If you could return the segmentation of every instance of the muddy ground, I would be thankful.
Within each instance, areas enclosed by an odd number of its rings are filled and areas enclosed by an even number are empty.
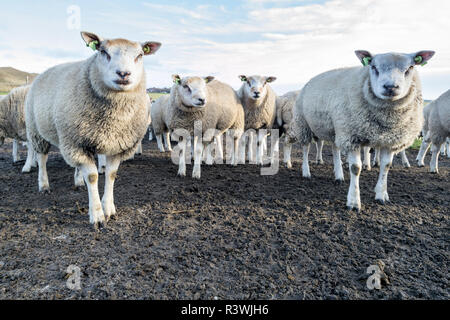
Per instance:
[[[119,216],[101,231],[94,231],[89,223],[87,191],[73,190],[73,169],[69,168],[56,150],[52,150],[48,163],[51,194],[40,194],[37,189],[37,170],[27,175],[20,172],[23,162],[12,165],[11,143],[0,149],[0,299],[449,299],[449,257],[450,159],[440,157],[440,175],[430,174],[427,168],[402,168],[397,157],[389,174],[388,189],[392,203],[384,206],[373,201],[378,169],[362,173],[361,182],[362,211],[358,213],[345,209],[348,181],[341,185],[334,184],[330,147],[324,146],[324,165],[311,165],[312,180],[302,179],[300,172],[299,151],[295,151],[293,169],[281,168],[276,176],[261,176],[259,168],[253,165],[233,167],[226,165],[203,166],[201,181],[177,177],[177,167],[170,162],[168,154],[159,154],[155,142],[145,141],[143,154],[121,165],[115,187],[115,201]],[[382,262],[389,283],[383,280],[381,290],[369,290],[366,285],[368,266]],[[81,269],[80,290],[72,290],[66,287],[68,265],[75,265]],[[414,162],[416,151],[407,151],[410,162]],[[21,149],[21,157],[25,158],[25,150]]]

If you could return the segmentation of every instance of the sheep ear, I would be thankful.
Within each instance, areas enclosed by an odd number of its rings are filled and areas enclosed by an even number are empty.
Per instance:
[[[419,52],[412,54],[415,64],[418,65],[424,66],[428,61],[429,60],[434,56],[435,52],[436,51],[419,51]]]
[[[172,78],[174,83],[179,85],[180,83],[181,85],[181,79],[179,75],[178,74],[174,74],[173,76],[172,74]]]
[[[237,77],[239,77],[241,81],[246,82],[247,81],[247,77],[244,75],[240,75]]]
[[[273,82],[278,78],[271,76],[270,77],[266,77],[266,82],[269,83]]]
[[[161,43],[157,42],[145,42],[141,44],[145,55],[148,55],[153,54],[161,47]]]
[[[95,51],[99,49],[100,45],[100,44],[103,40],[102,38],[93,33],[82,31],[81,34],[82,39],[85,41],[86,45],[87,46],[91,48],[91,49]]]
[[[208,83],[214,80],[214,76],[208,76],[204,78],[205,82]]]
[[[372,60],[372,55],[370,52],[363,50],[356,50],[355,53],[356,55],[363,65],[364,66],[366,66],[370,64]]]

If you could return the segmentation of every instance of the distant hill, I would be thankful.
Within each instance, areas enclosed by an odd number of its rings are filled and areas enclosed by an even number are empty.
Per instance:
[[[11,67],[0,67],[0,92],[7,92],[14,88],[25,84],[27,76],[29,76],[29,83],[31,83],[38,74],[34,73],[29,73],[15,69]]]

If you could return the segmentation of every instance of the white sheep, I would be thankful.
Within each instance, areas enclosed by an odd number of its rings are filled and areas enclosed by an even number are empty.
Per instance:
[[[269,84],[276,80],[276,77],[269,76],[269,77],[256,75],[250,76],[240,75],[239,78],[243,83],[237,93],[240,98],[245,111],[245,127],[246,133],[243,139],[248,136],[248,158],[250,162],[254,162],[254,156],[253,151],[254,147],[255,131],[262,129],[271,129],[276,119],[276,95]],[[262,166],[264,149],[267,142],[267,135],[263,134],[258,134],[256,158],[256,163]],[[245,149],[243,148],[240,155],[240,162],[245,163]],[[273,161],[273,154],[278,153],[277,144],[273,149],[273,153],[271,158]]]
[[[387,175],[392,162],[393,155],[411,145],[421,129],[423,120],[422,112],[423,104],[420,81],[415,66],[426,62],[434,55],[434,51],[422,51],[411,54],[389,53],[372,56],[368,51],[355,51],[364,67],[343,68],[326,72],[315,77],[304,86],[295,104],[293,126],[301,145],[304,145],[303,166],[303,176],[310,177],[308,158],[309,145],[314,137],[334,143],[334,147],[344,151],[347,155],[351,177],[347,200],[347,208],[360,210],[359,176],[362,168],[361,155],[361,147],[369,146],[380,149],[381,164],[379,177],[375,190],[376,194],[375,199],[381,203],[389,201],[387,189]]]
[[[195,134],[194,127],[195,123],[201,122],[201,132],[204,133],[211,129],[215,129],[214,140],[219,147],[218,153],[223,155],[223,150],[220,150],[221,145],[218,141],[226,131],[230,130],[234,143],[234,152],[232,152],[232,164],[237,165],[237,153],[239,149],[239,143],[244,127],[244,112],[239,98],[234,90],[228,85],[218,81],[211,77],[202,78],[200,77],[186,77],[182,78],[178,75],[173,75],[174,84],[171,89],[169,100],[165,114],[165,124],[170,132],[182,129],[186,130],[193,139],[194,163],[192,177],[199,179],[201,175],[200,167],[205,139],[199,144],[199,136]],[[178,175],[182,176],[186,176],[186,165],[185,161],[186,143],[182,143],[181,153],[179,159],[179,166]],[[155,126],[154,121],[153,127],[157,136],[163,132]]]
[[[6,96],[0,98],[0,145],[3,144],[5,138],[9,138],[13,139],[13,162],[17,162],[19,159],[18,151],[19,145],[18,141],[27,142],[24,106],[26,96],[30,88],[29,85],[19,87],[15,88],[9,92]],[[22,168],[22,172],[30,172],[32,167],[36,165],[35,156],[32,148],[28,147],[27,158],[24,167]]]
[[[161,152],[172,151],[171,143],[170,138],[170,131],[168,127],[168,123],[170,119],[167,118],[167,112],[170,101],[170,95],[163,95],[157,99],[154,103],[152,107],[151,113],[152,121],[152,128],[155,135],[158,147]],[[162,143],[164,139],[164,144]]]
[[[148,100],[143,62],[143,56],[155,53],[162,44],[155,42],[140,43],[124,39],[104,39],[92,33],[81,31],[81,35],[87,46],[95,50],[95,54],[86,60],[58,65],[49,69],[36,77],[26,98],[25,109],[27,136],[36,152],[39,167],[38,182],[40,191],[49,191],[46,163],[51,144],[57,146],[66,162],[76,168],[75,179],[76,185],[83,185],[83,177],[87,186],[89,197],[89,212],[90,222],[95,226],[106,223],[116,212],[113,197],[113,188],[116,175],[120,162],[132,156],[148,128]],[[95,163],[95,154],[104,154],[106,158],[105,181],[105,191],[101,202],[98,190],[98,175]]]
[[[295,143],[295,136],[289,134],[289,127],[293,117],[293,108],[295,101],[301,91],[299,90],[288,92],[281,96],[276,96],[276,123],[280,131],[280,138],[284,137],[284,163],[287,168],[292,168],[291,158],[292,144]],[[316,151],[316,164],[324,164],[323,160],[322,153],[324,141],[320,140],[315,141]]]
[[[428,105],[425,116],[425,121],[423,129],[424,137],[418,156],[418,162],[419,166],[423,166],[425,155],[431,143],[431,149],[432,155],[430,163],[430,172],[434,173],[438,173],[438,158],[441,147],[447,140],[450,136],[450,90],[448,90],[435,100]]]

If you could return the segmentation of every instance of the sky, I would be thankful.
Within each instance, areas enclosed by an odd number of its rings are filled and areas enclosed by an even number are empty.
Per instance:
[[[360,65],[353,51],[360,49],[367,50],[372,53],[399,52],[411,53],[422,50],[435,50],[436,54],[425,67],[419,67],[425,99],[434,99],[450,88],[450,0],[327,0],[315,1],[309,0],[177,1],[126,1],[108,0],[70,1],[60,0],[20,1],[0,0],[0,66],[9,66],[25,71],[39,73],[56,64],[88,58],[94,52],[85,46],[79,34],[81,30],[93,32],[104,38],[126,38],[137,41],[157,41],[162,43],[160,50],[153,55],[145,56],[145,67],[148,87],[171,87],[171,74],[204,76],[211,75],[237,89],[241,85],[238,74],[251,75],[255,74],[278,77],[271,85],[278,94],[299,89],[310,79],[321,72],[336,68]]]

